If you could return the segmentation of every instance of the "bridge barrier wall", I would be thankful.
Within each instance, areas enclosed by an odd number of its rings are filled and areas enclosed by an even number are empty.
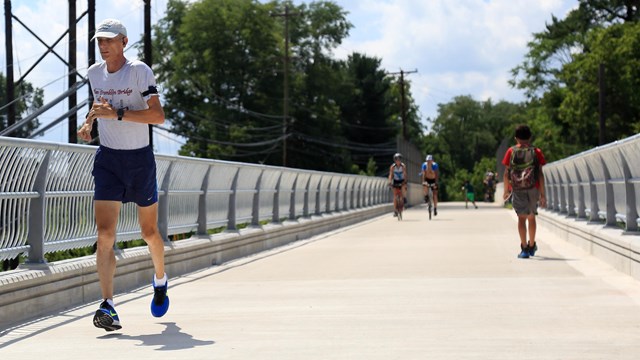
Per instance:
[[[590,150],[562,160],[550,163],[543,167],[547,200],[547,210],[540,213],[541,223],[568,241],[609,263],[619,270],[640,279],[640,187],[640,134]]]
[[[275,247],[390,212],[392,197],[385,178],[331,173],[156,154],[159,201],[159,227],[165,242],[167,272],[175,276]],[[0,273],[0,327],[41,315],[38,309],[45,309],[49,312],[100,299],[94,256],[49,263],[45,262],[45,253],[93,246],[97,239],[93,208],[93,180],[91,172],[96,147],[42,142],[0,137],[0,261],[25,254],[28,260],[16,270]],[[148,284],[153,267],[146,247],[117,251],[117,293]],[[128,203],[122,207],[117,229],[117,242],[141,238],[135,205]],[[410,184],[408,194],[408,204],[421,204],[422,188],[416,184]],[[189,239],[169,242],[170,235],[192,233]],[[225,228],[223,233],[209,235],[210,229]]]

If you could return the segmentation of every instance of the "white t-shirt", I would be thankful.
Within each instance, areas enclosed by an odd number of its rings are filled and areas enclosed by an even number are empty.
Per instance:
[[[147,102],[151,96],[158,96],[155,78],[151,69],[143,62],[136,60],[127,60],[123,67],[114,73],[108,73],[105,62],[92,65],[88,70],[88,75],[95,101],[100,102],[101,97],[105,99],[116,109],[124,108],[126,110],[144,110],[148,108]],[[139,149],[149,145],[149,135],[148,124],[129,122],[125,120],[121,121],[114,119],[105,119],[99,118],[98,128],[101,145],[114,149],[127,150]]]

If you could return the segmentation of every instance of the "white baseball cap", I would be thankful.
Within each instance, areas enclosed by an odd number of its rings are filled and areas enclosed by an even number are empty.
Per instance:
[[[127,32],[126,28],[119,20],[113,19],[105,19],[97,26],[95,34],[91,40],[95,39],[99,37],[106,38],[113,38],[120,34],[127,36]]]
[[[427,155],[426,157],[426,161],[433,161],[433,156],[431,155]]]

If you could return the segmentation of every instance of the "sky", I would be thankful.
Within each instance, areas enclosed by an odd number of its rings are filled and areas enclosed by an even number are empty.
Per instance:
[[[576,0],[336,0],[348,13],[347,18],[353,25],[349,36],[333,53],[338,58],[345,58],[354,51],[381,58],[383,68],[390,72],[418,70],[405,78],[411,82],[412,94],[419,108],[423,123],[428,127],[429,121],[437,116],[438,105],[451,101],[455,96],[468,95],[479,101],[490,99],[517,102],[525,100],[522,92],[509,86],[510,70],[522,62],[533,33],[542,31],[552,15],[562,18],[577,4]],[[12,0],[13,13],[47,43],[52,44],[68,27],[68,0]],[[118,18],[126,25],[131,44],[141,39],[144,20],[144,0],[96,0],[96,22],[106,18]],[[25,79],[45,91],[45,104],[67,88],[66,66],[50,53]],[[14,76],[18,80],[47,49],[19,24],[13,21]],[[77,24],[78,46],[77,59],[79,72],[86,75],[87,63],[87,21],[86,16]],[[160,153],[175,154],[184,140],[161,134],[154,137],[155,150]],[[67,142],[66,123],[62,123],[39,139],[56,142]],[[46,124],[66,111],[68,105],[64,103],[39,116],[41,124]],[[163,18],[167,0],[152,0],[152,24]],[[0,71],[6,72],[5,36],[0,39]],[[68,39],[64,38],[54,49],[65,59],[68,52]],[[87,9],[87,1],[77,0],[77,16]],[[125,55],[130,58],[137,58],[137,50],[131,49]],[[80,91],[78,103],[86,98],[86,87]],[[4,16],[0,21],[4,29]]]

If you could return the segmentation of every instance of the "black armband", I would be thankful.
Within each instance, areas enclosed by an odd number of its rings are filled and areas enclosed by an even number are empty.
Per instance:
[[[158,94],[158,91],[156,86],[149,86],[147,91],[142,92],[142,96],[145,97],[149,95],[156,94]]]

